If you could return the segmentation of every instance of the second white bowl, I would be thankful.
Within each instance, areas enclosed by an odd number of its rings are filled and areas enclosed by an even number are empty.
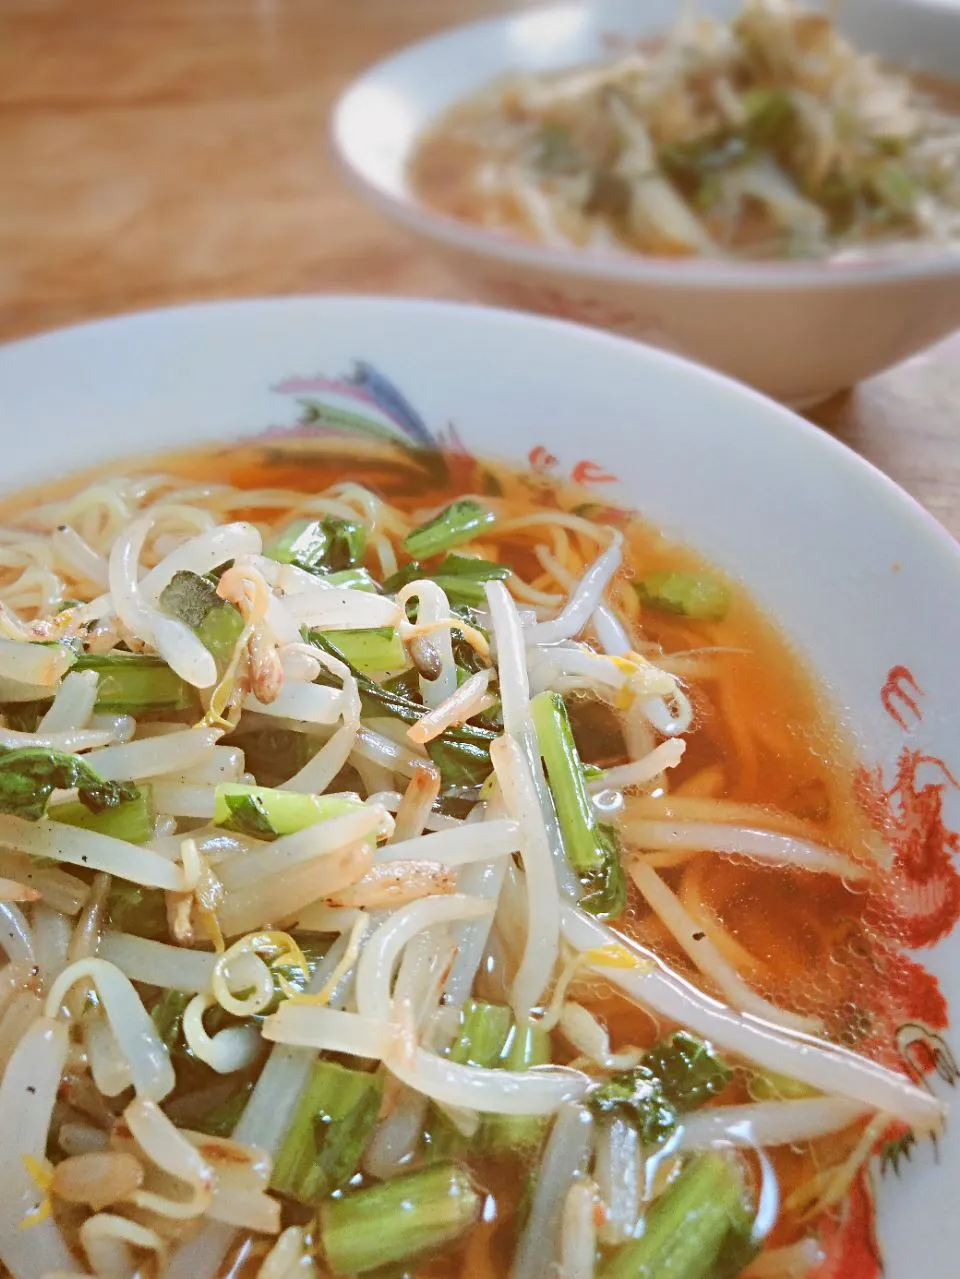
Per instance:
[[[420,136],[445,108],[506,71],[558,68],[603,58],[611,36],[638,38],[664,30],[676,16],[676,0],[595,0],[460,27],[408,48],[371,69],[349,88],[334,109],[333,144],[348,176],[366,198],[433,246],[460,274],[472,296],[522,309],[576,319],[678,351],[729,373],[793,405],[814,403],[912,354],[960,325],[960,254],[853,263],[680,261],[547,248],[459,222],[424,206],[410,190],[407,165]],[[960,9],[939,0],[846,0],[842,26],[859,47],[877,51],[896,64],[951,78],[960,64]],[[703,10],[727,18],[739,8],[739,0],[702,0]]]

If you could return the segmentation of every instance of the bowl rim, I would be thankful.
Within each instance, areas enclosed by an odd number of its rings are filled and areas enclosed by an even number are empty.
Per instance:
[[[337,292],[251,295],[243,297],[224,296],[96,316],[67,325],[58,325],[0,342],[0,386],[2,390],[7,359],[16,360],[20,350],[66,341],[82,335],[107,335],[118,326],[143,326],[173,324],[187,314],[258,310],[263,307],[286,309],[305,307],[403,313],[417,311],[475,319],[484,324],[574,333],[581,344],[615,348],[625,355],[674,367],[683,377],[713,385],[721,395],[734,395],[761,408],[770,420],[768,429],[792,432],[808,440],[806,446],[830,456],[830,466],[839,465],[861,475],[885,501],[910,520],[914,532],[923,538],[928,552],[953,562],[960,575],[960,541],[915,497],[877,465],[840,438],[779,401],[737,378],[689,357],[634,338],[565,318],[472,301],[394,294]]]
[[[918,281],[960,275],[960,249],[889,258],[879,257],[852,260],[774,261],[738,260],[734,262],[702,258],[661,258],[623,252],[587,252],[582,249],[548,246],[504,232],[461,221],[420,201],[406,183],[402,197],[365,174],[345,134],[344,119],[356,100],[402,60],[431,53],[447,42],[468,42],[473,35],[542,16],[581,13],[591,8],[590,0],[569,1],[451,25],[391,52],[359,73],[337,96],[328,115],[327,139],[339,169],[353,189],[406,228],[461,252],[576,278],[626,284],[654,284],[668,288],[767,290],[787,287],[799,290],[824,289]],[[889,9],[942,14],[955,23],[960,39],[960,10],[941,0],[878,0]],[[422,130],[415,135],[414,146],[423,135]]]

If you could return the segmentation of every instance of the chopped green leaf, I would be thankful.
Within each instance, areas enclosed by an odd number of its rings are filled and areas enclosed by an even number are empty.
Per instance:
[[[419,580],[430,576],[429,571],[417,560],[412,560],[387,578],[382,585],[383,593],[390,595],[395,594],[412,581]]]
[[[106,915],[109,927],[116,931],[126,932],[150,939],[166,939],[168,932],[166,898],[162,890],[149,888],[114,878],[107,898]]]
[[[679,1030],[669,1038],[653,1046],[638,1067],[614,1075],[588,1095],[587,1104],[597,1115],[621,1114],[635,1123],[644,1142],[653,1144],[664,1140],[676,1126],[678,1115],[699,1107],[724,1090],[732,1077],[732,1071],[716,1056],[712,1047]]]
[[[730,607],[730,591],[723,582],[705,573],[693,573],[677,570],[660,570],[650,573],[634,584],[642,604],[660,611],[680,614],[695,620],[718,621],[725,617]]]
[[[315,1205],[348,1182],[357,1169],[365,1146],[376,1122],[382,1095],[382,1075],[347,1068],[328,1061],[318,1061],[301,1095],[278,1152],[271,1181],[271,1189],[309,1205]]]
[[[327,574],[325,580],[331,585],[343,589],[352,589],[364,591],[368,593],[380,593],[380,586],[365,567],[359,566],[352,568]]]
[[[47,814],[49,819],[135,844],[142,844],[153,838],[155,817],[152,799],[152,788],[148,785],[141,784],[135,797],[113,807],[94,812],[81,802],[60,803],[49,808]]]
[[[105,713],[138,715],[146,713],[191,710],[198,706],[196,691],[160,658],[154,655],[114,652],[107,654],[80,654],[74,668],[78,671],[94,670],[98,676],[96,711]]]
[[[168,1050],[172,1052],[181,1039],[183,1015],[188,1005],[194,997],[193,993],[166,988],[152,1007],[150,1015],[158,1035]]]
[[[742,162],[747,156],[749,148],[746,139],[728,131],[722,131],[718,133],[685,141],[666,144],[660,147],[657,154],[661,166],[668,175],[683,184],[698,183],[703,177]]]
[[[579,878],[584,891],[580,901],[580,907],[601,919],[614,920],[622,914],[627,904],[627,881],[623,866],[622,852],[616,830],[611,825],[599,824],[597,828],[598,843],[603,850],[603,859],[597,866],[585,868],[579,872]]]
[[[217,595],[217,583],[212,579],[185,570],[176,573],[160,595],[159,602],[162,609],[171,616],[176,617],[190,627],[222,668],[230,661],[244,627],[242,616],[234,605]]]
[[[757,87],[745,91],[741,100],[746,113],[743,135],[749,145],[756,149],[772,147],[782,141],[794,118],[794,105],[790,92],[784,89]]]
[[[258,839],[271,840],[277,838],[278,833],[267,816],[263,802],[255,795],[242,794],[224,796],[217,825]]]
[[[439,565],[428,574],[446,594],[451,604],[463,607],[483,607],[487,604],[484,583],[496,580],[504,580],[510,576],[511,570],[505,565],[473,557],[450,555],[442,560]]]
[[[196,632],[204,622],[211,609],[226,603],[217,594],[217,581],[183,569],[175,574],[160,595],[160,603],[165,612],[181,621]]]
[[[230,741],[244,751],[246,770],[256,777],[261,784],[270,787],[278,786],[294,777],[316,753],[319,745],[318,740],[295,730],[267,728],[259,731],[233,734]]]
[[[507,1007],[480,1000],[468,999],[461,1011],[459,1033],[451,1045],[448,1053],[449,1059],[457,1063],[487,1068],[492,1068],[500,1063],[510,1037],[512,1022],[511,1010]]]
[[[546,1121],[540,1116],[515,1116],[495,1115],[487,1118],[484,1125],[485,1141],[489,1148],[503,1152],[528,1150],[540,1142],[546,1129]],[[522,1071],[549,1063],[552,1058],[552,1045],[550,1033],[540,1026],[527,1023],[521,1026],[514,1023],[503,1052],[502,1062],[507,1071]]]
[[[408,663],[407,655],[397,630],[389,627],[354,630],[348,629],[324,633],[328,647],[358,670],[367,675],[404,668]]]
[[[362,562],[366,547],[366,531],[363,525],[356,521],[327,516],[319,520],[301,520],[293,524],[264,553],[280,562],[288,563],[314,574],[337,572],[353,569]]]
[[[677,1111],[665,1097],[661,1081],[654,1073],[643,1066],[616,1074],[588,1094],[586,1104],[597,1117],[619,1115],[634,1123],[643,1142],[649,1144],[660,1144],[676,1127]]]
[[[420,677],[415,666],[410,668],[391,678],[384,680],[380,686],[385,693],[393,694],[409,702],[415,702],[420,695],[419,681]]]
[[[556,121],[547,121],[542,127],[533,152],[533,166],[547,174],[568,174],[575,173],[583,166],[583,158],[574,143],[569,126]]]
[[[481,531],[495,522],[495,514],[472,499],[460,499],[452,503],[431,520],[411,532],[404,540],[404,549],[414,558],[428,557],[474,539]]]
[[[618,840],[613,830],[600,824],[586,788],[585,772],[576,747],[568,713],[563,698],[558,694],[545,692],[534,698],[531,705],[537,740],[556,808],[565,855],[584,885],[583,908],[603,918],[614,918],[626,907],[626,882]]]
[[[732,1079],[732,1071],[716,1054],[712,1046],[683,1031],[677,1031],[671,1037],[656,1044],[645,1055],[642,1065],[659,1076],[666,1097],[681,1113],[699,1107],[724,1090]]]
[[[598,1279],[734,1279],[757,1253],[752,1237],[753,1214],[748,1205],[743,1168],[738,1158],[712,1152],[694,1157],[648,1211],[642,1234],[616,1251],[598,1270]]]
[[[470,787],[482,785],[492,771],[490,756],[490,743],[496,736],[492,731],[466,726],[459,729],[451,729],[426,743],[426,750],[432,762],[439,770],[445,787]]]
[[[52,790],[77,788],[79,801],[91,812],[98,813],[135,799],[138,794],[136,786],[127,782],[104,781],[92,767],[77,756],[32,747],[12,749],[0,748],[0,810],[31,821],[42,819]]]
[[[326,1201],[320,1209],[320,1235],[327,1263],[336,1276],[362,1274],[411,1259],[425,1252],[449,1244],[466,1233],[478,1220],[484,1199],[465,1169],[455,1164],[439,1163]]]
[[[315,795],[236,783],[221,783],[216,788],[214,803],[214,822],[221,827],[260,839],[269,840],[294,832],[362,806],[360,799],[343,795]]]
[[[912,215],[921,192],[921,188],[902,163],[891,160],[875,166],[868,173],[868,183],[871,191],[884,207],[897,217],[907,218]]]

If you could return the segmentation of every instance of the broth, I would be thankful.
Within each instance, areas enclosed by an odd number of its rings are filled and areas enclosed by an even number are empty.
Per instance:
[[[626,854],[646,858],[708,937],[756,992],[790,1014],[819,1019],[821,1037],[903,1071],[896,1035],[903,1009],[889,994],[909,968],[872,892],[841,878],[699,850],[644,853],[629,832],[636,822],[704,820],[775,830],[871,863],[875,846],[858,801],[858,765],[841,728],[796,654],[735,581],[724,582],[730,603],[721,619],[705,620],[641,605],[634,583],[662,570],[720,581],[721,575],[691,550],[672,543],[631,512],[599,505],[589,492],[486,461],[461,463],[453,476],[440,456],[386,453],[352,442],[349,448],[292,443],[204,449],[129,463],[7,499],[0,510],[2,526],[39,531],[54,509],[96,544],[109,508],[91,499],[84,510],[70,507],[70,494],[111,484],[116,476],[174,477],[151,489],[151,501],[165,499],[214,511],[217,521],[252,519],[270,536],[310,510],[314,497],[349,477],[413,522],[465,494],[484,494],[498,518],[469,549],[511,567],[530,585],[517,596],[558,595],[557,575],[536,552],[544,544],[574,580],[596,556],[597,539],[582,532],[584,519],[621,530],[624,560],[608,595],[639,651],[682,678],[695,712],[686,751],[678,765],[628,794],[616,820]],[[460,1151],[484,1197],[482,1219],[464,1239],[406,1267],[413,1279],[446,1279],[458,1273],[481,1279],[508,1273],[517,1237],[517,1216],[540,1143],[474,1158],[461,1142]],[[758,1181],[773,1170],[783,1205],[764,1246],[776,1248],[829,1232],[836,1197],[809,1215],[830,1188],[829,1171],[851,1183],[863,1165],[843,1166],[864,1140],[865,1118],[822,1136],[770,1148],[767,1174],[748,1152],[749,1175]],[[612,1052],[651,1048],[672,1026],[640,1010],[604,978],[576,972],[568,996],[588,1008],[608,1031]],[[622,935],[652,950],[670,969],[713,995],[724,995],[696,966],[632,883],[625,911],[614,924]],[[616,706],[596,720],[596,698],[582,692],[568,698],[583,763],[613,768],[630,758]],[[723,1104],[748,1104],[778,1085],[732,1054],[733,1076],[720,1096]],[[493,954],[476,990],[496,1004],[507,1000],[503,974],[516,962],[507,951]],[[583,1057],[561,1032],[552,1031],[552,1062],[570,1065]],[[254,1274],[248,1239],[221,1273]],[[0,574],[0,597],[9,598],[23,569],[16,565]],[[172,1114],[198,1082],[193,1075],[164,1103]],[[568,524],[523,524],[525,516],[578,516]],[[64,573],[63,592],[81,599],[93,593]],[[404,1166],[417,1168],[431,1157],[429,1139]],[[303,1209],[286,1200],[284,1223],[303,1221]],[[868,1151],[890,1132],[883,1123],[868,1133]],[[427,1135],[443,1130],[435,1108],[427,1109]],[[363,783],[344,773],[333,792]],[[380,571],[372,543],[365,563]],[[370,1184],[359,1172],[350,1185]],[[200,1067],[202,1087],[213,1077]]]

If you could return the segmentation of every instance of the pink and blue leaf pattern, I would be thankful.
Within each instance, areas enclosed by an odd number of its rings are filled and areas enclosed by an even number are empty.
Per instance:
[[[418,411],[386,375],[365,360],[357,360],[351,373],[334,378],[321,374],[306,377],[292,376],[282,380],[272,388],[276,393],[295,396],[300,412],[298,422],[290,427],[273,427],[266,433],[271,436],[305,436],[328,435],[360,436],[412,450],[442,450],[450,446],[442,433],[438,436],[429,430]],[[451,438],[457,438],[451,427]]]

